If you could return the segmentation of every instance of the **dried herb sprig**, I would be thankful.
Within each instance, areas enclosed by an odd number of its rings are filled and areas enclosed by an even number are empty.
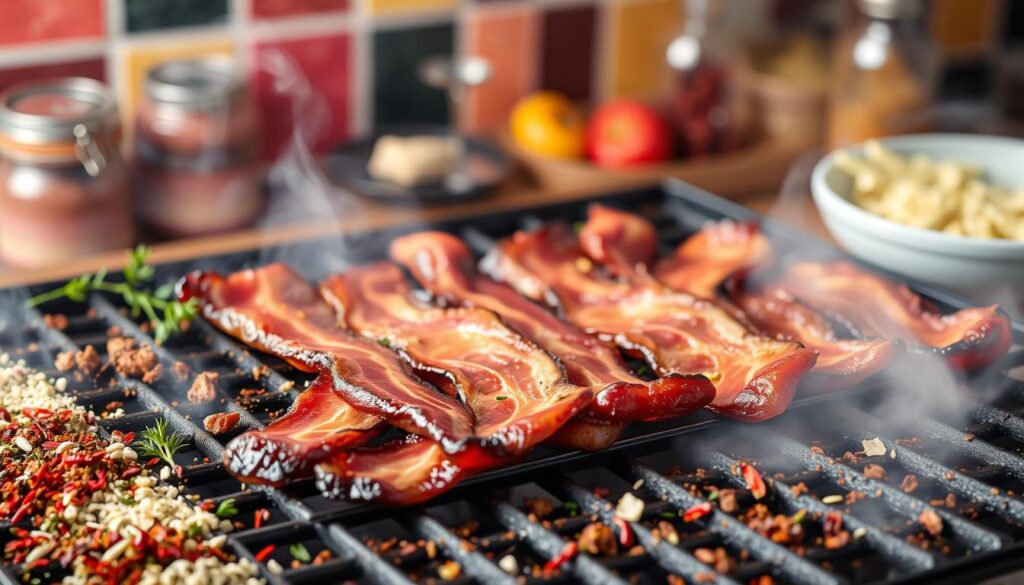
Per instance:
[[[152,290],[145,285],[153,278],[156,269],[147,263],[152,250],[148,246],[140,245],[129,253],[129,260],[123,271],[124,282],[110,282],[106,280],[107,272],[103,270],[92,275],[86,274],[71,280],[61,287],[35,296],[28,301],[28,307],[34,307],[50,301],[65,298],[78,303],[85,302],[92,291],[103,291],[120,295],[130,309],[133,319],[144,313],[153,328],[156,342],[162,343],[173,333],[180,331],[183,323],[193,320],[198,314],[198,304],[195,298],[184,302],[172,300],[173,286],[168,284]]]
[[[141,433],[140,452],[144,457],[158,457],[172,467],[176,465],[173,456],[186,445],[186,440],[174,431],[169,431],[166,419],[159,419],[154,427],[148,427]]]

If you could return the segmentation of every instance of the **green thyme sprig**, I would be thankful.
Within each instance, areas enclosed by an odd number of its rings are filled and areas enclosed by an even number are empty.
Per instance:
[[[169,431],[166,419],[159,419],[154,427],[148,427],[141,432],[140,453],[145,457],[158,457],[172,467],[176,465],[173,456],[186,445],[186,440],[174,431]]]
[[[234,498],[230,498],[220,502],[216,509],[215,514],[218,518],[227,519],[236,516],[239,512],[238,508],[236,507]]]
[[[156,342],[162,343],[173,333],[180,331],[183,323],[193,320],[198,316],[198,303],[195,298],[184,302],[172,300],[173,286],[168,284],[152,290],[145,285],[154,277],[155,268],[147,263],[152,250],[148,246],[140,245],[129,253],[129,260],[122,273],[125,282],[110,282],[106,280],[107,273],[104,269],[92,275],[86,274],[71,280],[61,287],[35,296],[28,301],[28,307],[34,307],[50,301],[65,298],[78,303],[85,302],[92,291],[103,291],[120,295],[130,309],[133,319],[144,314],[153,328]]]

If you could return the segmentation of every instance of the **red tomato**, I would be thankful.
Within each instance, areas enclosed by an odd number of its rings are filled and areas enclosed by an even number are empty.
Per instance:
[[[672,140],[670,127],[656,112],[646,105],[636,101],[620,100],[607,103],[599,107],[590,119],[587,129],[587,147],[589,156],[599,165],[609,167],[621,167],[665,160],[672,155]]]

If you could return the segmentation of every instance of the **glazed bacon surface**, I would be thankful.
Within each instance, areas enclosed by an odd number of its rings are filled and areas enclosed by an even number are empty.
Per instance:
[[[654,381],[645,381],[632,374],[615,348],[559,318],[550,311],[523,297],[506,284],[496,282],[476,272],[472,255],[464,243],[452,235],[441,232],[420,232],[397,239],[392,243],[390,255],[410,270],[421,286],[447,302],[470,307],[481,307],[494,312],[517,331],[563,362],[572,383],[589,387],[595,392],[594,399],[585,412],[564,425],[549,441],[560,446],[593,451],[605,448],[617,439],[631,421],[653,421],[682,417],[697,411],[711,402],[715,394],[714,386],[704,377],[671,374]]]
[[[485,271],[497,280],[512,284],[519,292],[533,299],[556,305],[570,321],[585,329],[613,340],[626,351],[642,357],[659,373],[705,374],[715,384],[717,395],[711,405],[714,410],[730,417],[751,421],[763,420],[782,413],[791,400],[801,376],[812,367],[816,354],[793,343],[755,336],[714,303],[683,293],[670,290],[652,281],[641,283],[625,283],[602,276],[566,225],[554,224],[533,232],[518,232],[500,243],[484,261]]]
[[[995,306],[968,308],[946,316],[936,312],[925,300],[905,286],[894,283],[881,276],[865,271],[850,262],[802,262],[790,266],[775,284],[798,299],[842,322],[858,335],[900,339],[923,345],[942,356],[954,367],[968,370],[987,366],[1004,355],[1011,345],[1011,333],[1008,318]]]
[[[570,384],[561,365],[540,348],[506,326],[493,312],[476,307],[438,308],[414,301],[403,274],[395,264],[383,262],[351,269],[341,275],[331,277],[321,284],[322,293],[336,308],[339,320],[348,328],[367,338],[379,340],[395,350],[417,372],[459,399],[473,415],[476,435],[502,451],[520,453],[546,439],[566,422],[590,404],[592,395],[589,388]]]
[[[336,393],[331,375],[321,374],[297,398],[287,413],[271,423],[263,430],[246,432],[226,444],[223,458],[225,467],[234,477],[247,483],[281,486],[298,478],[310,477],[317,462],[337,450],[361,446],[384,430],[386,423],[380,418],[353,408]]]
[[[819,354],[809,380],[813,385],[834,390],[852,387],[882,369],[903,353],[903,344],[897,340],[874,339],[840,339],[828,321],[818,312],[797,301],[779,288],[758,286],[756,276],[746,278],[744,274],[768,266],[774,255],[772,245],[756,225],[726,221],[708,224],[677,247],[673,255],[658,262],[654,271],[656,278],[674,288],[709,298],[718,296],[718,287],[729,278],[727,298],[739,311],[740,317],[755,330],[779,339],[796,341]]]
[[[330,373],[336,391],[340,392],[345,402],[365,412],[382,417],[396,427],[440,441],[446,450],[457,451],[465,440],[474,438],[474,421],[471,415],[458,401],[411,377],[403,363],[390,349],[339,329],[336,325],[334,311],[300,275],[284,264],[272,264],[259,269],[237,272],[226,277],[213,273],[194,273],[186,277],[179,290],[182,298],[198,298],[203,316],[217,327],[253,347],[280,357],[302,369]]]

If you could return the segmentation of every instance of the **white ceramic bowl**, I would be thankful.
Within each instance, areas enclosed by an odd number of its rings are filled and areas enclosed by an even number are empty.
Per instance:
[[[848,200],[852,185],[851,177],[836,167],[831,153],[816,164],[812,173],[811,184],[813,199],[829,231],[854,256],[907,276],[971,295],[985,298],[1020,297],[1024,291],[1024,242],[969,238],[898,224],[865,211]],[[887,138],[880,141],[888,148],[901,154],[922,154],[934,159],[962,161],[983,168],[985,180],[1009,188],[1024,186],[1024,140],[989,136],[958,134],[928,134]]]

